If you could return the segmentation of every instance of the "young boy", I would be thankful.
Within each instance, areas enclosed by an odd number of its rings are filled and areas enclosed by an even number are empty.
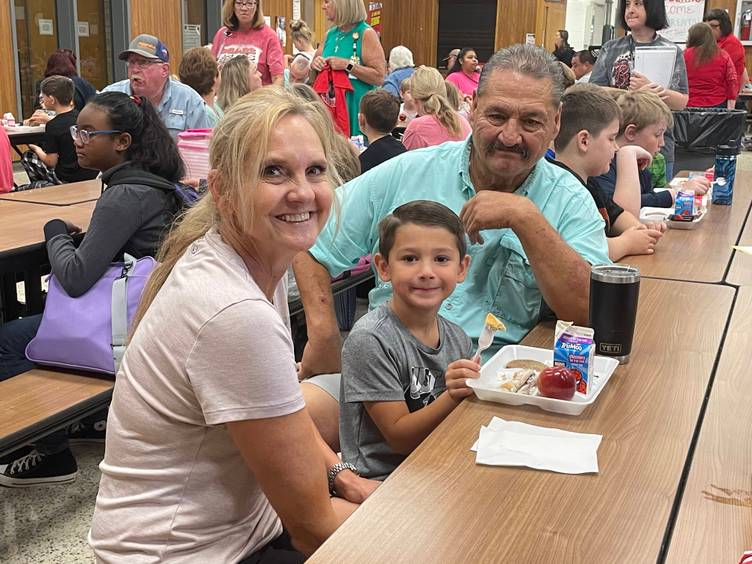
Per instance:
[[[64,183],[80,181],[95,178],[99,172],[79,167],[74,144],[69,128],[76,124],[78,113],[73,106],[74,84],[70,78],[57,75],[52,75],[41,82],[41,101],[44,109],[56,111],[55,117],[47,122],[42,147],[31,144],[29,148],[44,167],[39,166],[31,156],[25,156],[22,161],[32,183],[55,183],[55,177]]]
[[[373,310],[358,321],[343,346],[340,394],[340,437],[343,461],[354,465],[362,476],[381,480],[386,478],[472,390],[465,385],[465,379],[479,376],[479,365],[470,359],[473,353],[471,340],[460,327],[437,314],[442,303],[465,278],[470,258],[466,253],[465,232],[457,215],[439,203],[419,200],[402,205],[379,224],[379,251],[374,258],[379,277],[392,284],[393,296],[389,302]]]
[[[376,89],[369,92],[362,97],[360,104],[360,111],[358,115],[359,127],[369,140],[369,145],[360,155],[361,173],[364,173],[370,169],[406,151],[402,143],[391,136],[391,131],[396,127],[400,108],[399,102],[392,94],[382,89]]]
[[[593,178],[607,171],[618,148],[616,143],[621,113],[618,104],[598,86],[586,84],[570,87],[562,98],[561,126],[555,141],[557,159],[554,163],[570,171],[584,184],[593,197],[606,223],[606,233],[608,237],[609,256],[614,262],[627,255],[650,254],[665,230],[665,223],[644,225],[632,214],[614,203],[611,197],[604,194]],[[619,149],[627,154],[631,149]],[[636,162],[635,154],[630,157]]]
[[[642,206],[673,208],[676,191],[672,189],[656,192],[653,189],[651,174],[647,169],[653,156],[659,153],[664,144],[664,134],[667,128],[673,127],[673,117],[670,110],[657,94],[646,91],[624,92],[619,91],[614,94],[622,113],[617,142],[620,148],[612,162],[609,171],[597,177],[597,182],[605,194],[611,196],[615,202],[637,217]],[[686,185],[700,194],[704,194],[710,186],[706,179],[697,179]]]

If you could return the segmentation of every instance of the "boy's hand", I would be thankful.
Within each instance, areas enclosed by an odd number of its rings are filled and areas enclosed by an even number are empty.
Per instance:
[[[28,146],[30,150],[34,152],[40,159],[43,159],[45,155],[45,152],[38,146],[34,144],[29,144]]]
[[[706,178],[702,177],[694,177],[686,182],[682,188],[683,189],[689,189],[693,190],[695,194],[702,195],[706,194],[710,187],[710,182]]]
[[[652,155],[646,150],[640,146],[636,145],[626,145],[619,149],[618,153],[624,153],[631,154],[636,161],[640,170],[646,169],[652,162]]]
[[[661,220],[657,222],[645,222],[643,225],[649,230],[653,230],[658,231],[662,234],[666,232],[667,228],[667,224]]]
[[[465,381],[468,378],[479,378],[480,374],[480,365],[472,360],[464,359],[460,359],[449,364],[445,373],[445,379],[447,391],[452,399],[458,402],[473,393],[472,388],[468,387]]]
[[[627,255],[653,254],[655,246],[664,233],[660,231],[648,228],[644,225],[638,225],[626,229],[621,236],[628,242],[627,251]]]

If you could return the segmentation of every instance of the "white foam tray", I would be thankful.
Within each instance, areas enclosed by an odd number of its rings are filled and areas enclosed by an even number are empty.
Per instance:
[[[507,345],[502,348],[481,367],[480,379],[468,379],[466,384],[474,390],[477,397],[482,400],[512,405],[534,405],[544,410],[569,415],[579,415],[589,406],[594,403],[599,395],[610,379],[619,364],[617,360],[609,357],[595,356],[593,386],[587,396],[578,393],[570,400],[563,400],[538,396],[532,396],[504,391],[499,388],[498,372],[506,367],[507,363],[516,359],[530,359],[545,363],[550,367],[553,363],[553,351],[549,349],[544,349],[519,345]]]

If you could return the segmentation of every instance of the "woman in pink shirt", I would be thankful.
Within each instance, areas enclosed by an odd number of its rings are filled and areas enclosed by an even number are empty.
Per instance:
[[[404,146],[409,150],[437,145],[450,141],[465,140],[471,131],[469,123],[452,108],[447,99],[446,85],[440,73],[434,68],[422,66],[416,69],[409,83],[410,93],[416,105],[418,116],[410,122],[405,131],[402,141]]]
[[[261,0],[224,0],[222,12],[224,26],[216,32],[212,45],[212,54],[216,57],[220,68],[230,59],[238,55],[246,55],[250,62],[255,64],[261,74],[263,85],[276,84],[282,85],[284,73],[284,61],[282,48],[279,39],[274,31],[265,24],[262,11]]]
[[[475,49],[466,47],[462,49],[453,66],[450,70],[446,80],[453,83],[460,91],[465,96],[472,96],[478,86],[480,75],[478,68],[478,61]]]

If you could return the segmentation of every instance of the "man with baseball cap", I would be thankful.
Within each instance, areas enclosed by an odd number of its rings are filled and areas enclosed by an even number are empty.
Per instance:
[[[189,129],[209,128],[202,98],[192,88],[170,78],[169,55],[167,47],[156,37],[146,34],[141,34],[132,40],[128,49],[119,54],[119,59],[127,62],[128,79],[107,86],[103,91],[112,91],[123,92],[130,95],[139,95],[149,99],[174,139],[179,132]]]

